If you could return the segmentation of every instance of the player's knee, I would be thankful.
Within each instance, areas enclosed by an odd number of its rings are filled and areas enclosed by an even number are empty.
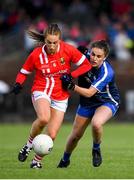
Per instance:
[[[82,135],[81,133],[76,133],[78,134],[74,134],[72,137],[72,141],[75,142],[79,141],[81,139]]]
[[[42,115],[38,117],[39,123],[40,126],[44,126],[48,123],[49,119],[50,118],[44,115]]]
[[[96,131],[100,129],[101,128],[101,124],[96,121],[97,122],[93,122],[92,125],[93,130],[97,130]]]
[[[57,134],[56,131],[50,131],[52,132],[48,132],[48,134],[52,139],[54,141],[56,137]]]

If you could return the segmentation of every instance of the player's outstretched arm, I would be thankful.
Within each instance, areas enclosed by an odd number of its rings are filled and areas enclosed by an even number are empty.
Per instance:
[[[94,95],[97,91],[97,89],[91,86],[89,87],[91,88],[83,88],[77,85],[75,85],[75,82],[74,84],[73,79],[70,74],[64,74],[61,76],[62,86],[64,90],[72,90],[76,92],[81,95],[82,95],[86,97],[90,97]]]
[[[94,95],[96,92],[97,94],[97,89],[92,86],[91,86],[88,88],[84,88],[77,85],[75,85],[74,90],[76,92],[81,95],[86,97],[90,97]]]

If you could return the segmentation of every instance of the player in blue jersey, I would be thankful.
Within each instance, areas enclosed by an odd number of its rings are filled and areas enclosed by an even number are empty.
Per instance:
[[[91,43],[91,49],[90,54],[87,49],[79,49],[87,56],[90,61],[92,68],[90,71],[79,77],[78,84],[79,85],[75,85],[70,75],[65,74],[65,75],[61,77],[63,88],[67,90],[73,90],[80,94],[80,100],[75,119],[72,131],[68,138],[65,150],[62,158],[59,163],[57,167],[62,168],[67,167],[70,163],[70,158],[73,151],[77,145],[78,141],[80,140],[84,133],[91,120],[92,134],[93,139],[92,156],[92,163],[94,167],[100,166],[102,162],[102,157],[101,152],[100,145],[102,141],[103,126],[110,118],[114,116],[117,111],[119,107],[120,102],[120,98],[118,90],[115,83],[115,75],[114,71],[112,67],[108,61],[108,57],[110,49],[108,44],[105,40],[101,40]]]

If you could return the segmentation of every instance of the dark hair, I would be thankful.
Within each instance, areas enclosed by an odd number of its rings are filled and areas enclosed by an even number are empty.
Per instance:
[[[32,30],[28,30],[27,32],[30,37],[36,41],[38,42],[36,43],[44,44],[45,40],[45,38],[46,38],[48,34],[55,35],[59,35],[60,40],[61,38],[61,31],[57,24],[53,23],[51,24],[47,27],[48,28],[44,30],[43,34],[40,33]]]
[[[88,48],[84,46],[81,45],[76,48],[81,52],[81,53],[86,54],[88,50]]]
[[[105,54],[105,58],[106,57],[108,56],[110,52],[110,48],[108,43],[106,42],[108,41],[102,40],[98,40],[100,41],[95,41],[90,44],[91,49],[96,47],[97,48],[103,49]]]

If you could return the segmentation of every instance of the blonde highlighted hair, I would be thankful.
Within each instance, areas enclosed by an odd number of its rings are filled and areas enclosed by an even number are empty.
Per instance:
[[[45,43],[45,40],[48,34],[53,35],[59,35],[60,40],[61,38],[61,31],[58,25],[59,24],[53,23],[51,24],[47,27],[48,28],[44,30],[43,34],[40,33],[36,31],[32,30],[28,30],[27,33],[29,36],[31,38],[36,41],[36,43],[40,44],[41,45]]]

